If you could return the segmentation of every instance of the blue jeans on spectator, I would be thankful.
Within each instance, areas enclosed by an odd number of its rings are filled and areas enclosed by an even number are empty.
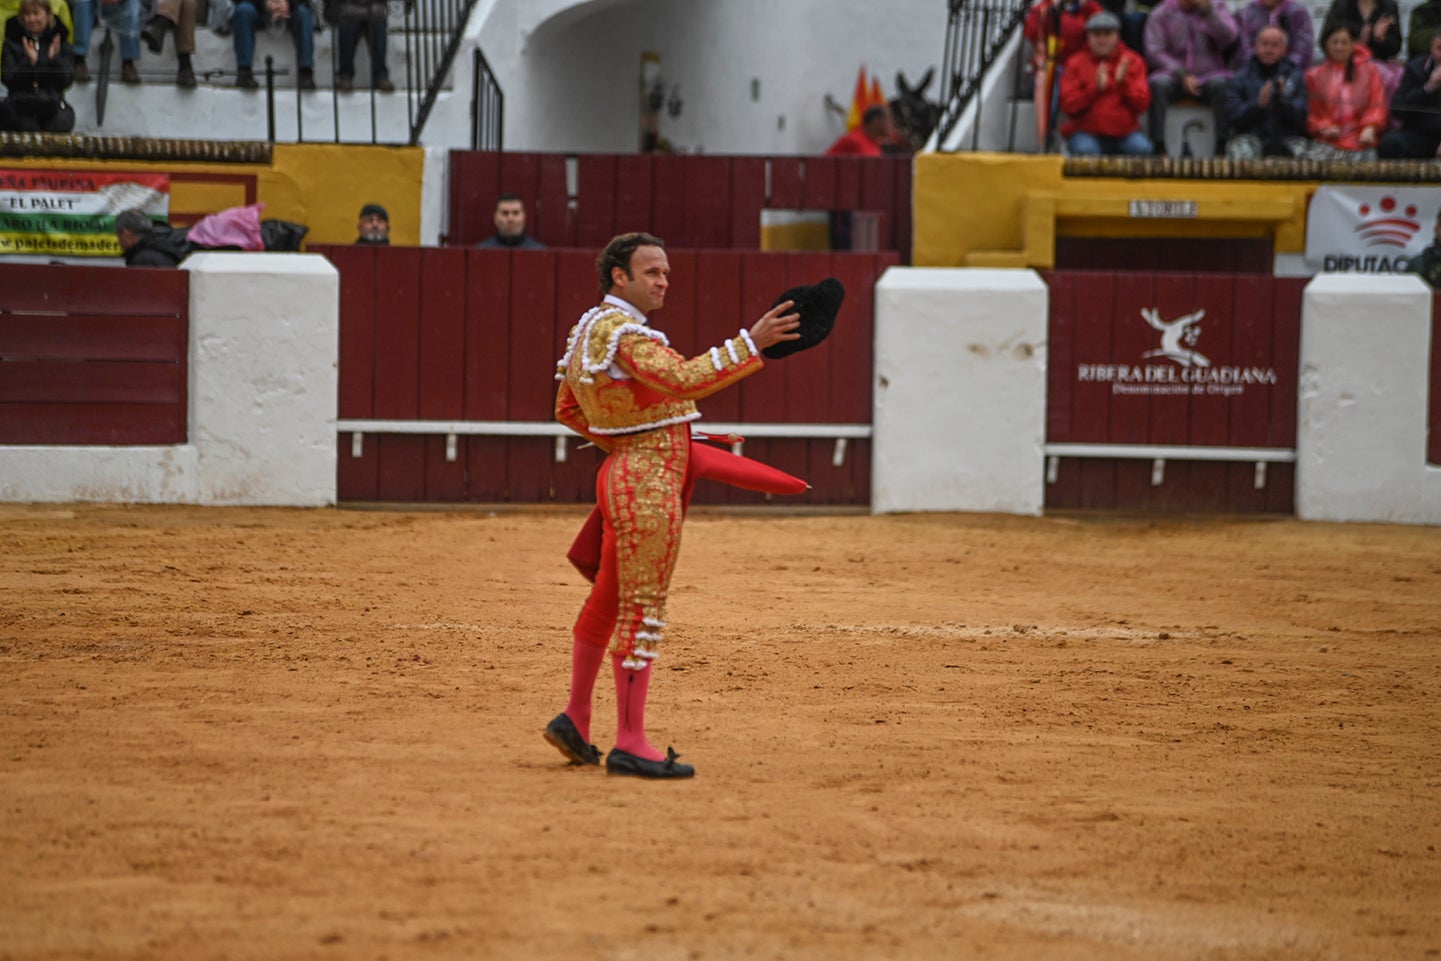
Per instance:
[[[115,4],[97,4],[97,0],[74,0],[71,6],[72,18],[74,27],[73,50],[77,59],[84,59],[88,52],[98,5],[100,16],[105,26],[119,34],[121,59],[125,61],[139,60],[140,55],[140,13],[139,0],[120,0]]]
[[[251,2],[236,2],[234,9],[232,24],[237,68],[247,69],[252,68],[255,50],[255,33],[263,18],[262,11]],[[287,19],[287,28],[294,39],[297,56],[297,66],[301,69],[313,68],[314,44],[314,13],[308,4],[293,4],[292,16]]]
[[[354,61],[360,38],[365,35],[370,58],[372,83],[388,78],[388,68],[386,60],[387,38],[387,22],[381,18],[357,22],[351,21],[338,24],[338,76],[352,78],[355,72]]]
[[[1124,137],[1115,137],[1091,134],[1084,131],[1077,131],[1067,142],[1068,153],[1075,156],[1092,156],[1121,154],[1131,156],[1149,156],[1152,151],[1152,143],[1145,134],[1138,130]]]

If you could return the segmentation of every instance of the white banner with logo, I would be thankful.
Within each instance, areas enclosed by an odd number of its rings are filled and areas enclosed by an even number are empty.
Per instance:
[[[1399,187],[1387,185],[1320,186],[1311,198],[1308,210],[1305,253],[1306,266],[1314,272],[1398,273],[1406,270],[1407,261],[1433,242],[1436,218],[1441,209],[1441,187]]]

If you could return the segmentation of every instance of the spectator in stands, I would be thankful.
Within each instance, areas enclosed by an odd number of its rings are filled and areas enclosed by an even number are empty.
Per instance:
[[[1144,32],[1145,57],[1150,70],[1151,102],[1149,116],[1149,133],[1157,153],[1165,154],[1165,123],[1170,104],[1177,99],[1188,98],[1202,101],[1212,108],[1216,153],[1222,153],[1226,137],[1225,110],[1227,67],[1236,48],[1239,36],[1235,21],[1222,0],[1165,0],[1149,15]]]
[[[1350,25],[1336,22],[1323,37],[1324,60],[1307,71],[1305,78],[1309,97],[1307,128],[1313,139],[1307,150],[1308,159],[1331,161],[1366,161],[1375,159],[1378,139],[1388,122],[1388,112],[1380,75],[1365,48],[1357,49]]]
[[[1396,0],[1333,0],[1323,21],[1322,34],[1326,35],[1336,23],[1345,23],[1351,27],[1352,35],[1376,60],[1390,61],[1400,52],[1402,40],[1399,19],[1399,11]],[[1422,44],[1421,52],[1425,51],[1427,44]]]
[[[159,54],[162,50],[166,33],[174,31],[174,43],[178,64],[176,83],[181,88],[195,88],[197,83],[191,59],[195,49],[195,31],[198,13],[198,0],[156,0],[155,15],[150,18],[142,32],[142,38],[153,54]]]
[[[51,8],[58,21],[66,28],[67,37],[73,42],[75,31],[69,5],[65,0],[51,0]],[[18,0],[0,0],[0,40],[3,40],[3,32],[4,24],[12,17],[18,14],[20,4]]]
[[[140,0],[99,0],[98,12],[101,25],[119,34],[119,44],[122,60],[121,81],[135,86],[141,82],[135,63],[140,55]],[[88,82],[91,76],[86,62],[91,38],[97,15],[96,0],[76,0],[73,4],[75,75],[75,82]]]
[[[1284,56],[1303,72],[1312,64],[1315,46],[1315,36],[1311,13],[1299,0],[1252,0],[1237,13],[1237,23],[1240,39],[1239,63],[1244,64],[1250,61],[1257,33],[1265,26],[1281,27],[1289,43]]]
[[[232,24],[237,67],[236,86],[243,89],[257,89],[259,85],[252,70],[257,28],[266,24],[283,24],[292,35],[296,51],[298,72],[297,85],[301,90],[316,90],[313,74],[314,38],[315,19],[309,0],[235,0]]]
[[[1087,47],[1087,23],[1096,14],[1104,9],[1096,0],[1039,0],[1028,10],[1024,25],[1024,38],[1044,55],[1047,38],[1053,36],[1058,38],[1056,58],[1058,64],[1063,65],[1073,56]]]
[[[1441,150],[1441,33],[1432,37],[1430,53],[1426,56],[1413,58],[1408,62],[1390,105],[1390,113],[1399,123],[1399,127],[1383,134],[1378,144],[1378,156],[1383,159],[1434,159]]]
[[[838,138],[825,152],[825,156],[845,156],[878,157],[883,155],[882,145],[893,140],[891,117],[887,107],[875,104],[864,112],[861,125]]]
[[[17,14],[5,22],[3,47],[0,51],[0,78],[9,94],[0,105],[0,130],[23,131],[70,132],[75,125],[75,111],[65,102],[64,92],[73,82],[74,58],[65,27],[53,13],[49,0],[21,0]]]
[[[354,244],[365,245],[389,245],[390,226],[386,209],[379,204],[369,203],[361,208],[357,228],[359,234]]]
[[[1244,65],[1228,80],[1227,113],[1230,136],[1227,146],[1227,156],[1232,159],[1256,159],[1265,156],[1301,157],[1307,149],[1306,126],[1308,106],[1304,72],[1287,53],[1291,47],[1281,26],[1268,25],[1261,28],[1254,37],[1253,52]]]
[[[1425,0],[1410,10],[1406,35],[1407,55],[1412,58],[1426,55],[1430,48],[1432,39],[1441,27],[1441,0]],[[1399,13],[1394,0],[1390,0],[1391,17],[1393,21]],[[1374,0],[1379,4],[1389,0]],[[1399,35],[1396,40],[1398,50],[1400,40]]]
[[[127,266],[174,267],[192,251],[185,232],[154,221],[140,209],[130,209],[119,214],[116,219],[116,235],[122,249]]]
[[[395,88],[389,77],[387,61],[387,45],[388,31],[386,3],[380,0],[327,0],[324,8],[328,19],[335,24],[338,44],[337,90],[347,92],[354,89],[355,55],[360,41],[363,36],[368,47],[372,88],[381,92],[393,92]]]
[[[1406,268],[1408,272],[1419,274],[1432,288],[1441,288],[1441,212],[1438,213],[1433,231],[1434,241],[1418,255],[1407,262]]]
[[[1074,54],[1066,64],[1062,75],[1060,105],[1067,118],[1061,129],[1070,154],[1079,155],[1120,154],[1145,157],[1152,152],[1152,143],[1141,130],[1140,119],[1150,104],[1150,95],[1144,62],[1140,56],[1119,41],[1120,19],[1110,12],[1102,11],[1093,15],[1085,24],[1087,48]]]
[[[523,201],[517,194],[507,193],[499,197],[494,208],[493,219],[496,233],[477,244],[481,248],[545,249],[545,245],[526,234],[526,213]]]

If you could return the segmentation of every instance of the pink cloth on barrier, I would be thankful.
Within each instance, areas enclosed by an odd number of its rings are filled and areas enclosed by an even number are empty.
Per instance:
[[[190,228],[186,238],[194,245],[205,248],[235,248],[248,251],[260,251],[265,249],[261,234],[260,216],[265,204],[256,204],[226,209],[202,218]]]

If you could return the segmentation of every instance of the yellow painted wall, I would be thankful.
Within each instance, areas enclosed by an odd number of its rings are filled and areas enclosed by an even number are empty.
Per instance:
[[[305,244],[350,243],[356,239],[359,209],[371,201],[385,206],[390,216],[392,244],[419,245],[424,151],[417,147],[393,147],[326,144],[275,145],[270,164],[110,161],[43,158],[6,158],[0,166],[34,169],[133,170],[172,173],[256,176],[257,200],[266,204],[262,217],[297,222],[309,227]],[[190,183],[179,181],[172,183],[171,210],[213,212],[245,203],[243,185],[223,183]]]
[[[1195,219],[1131,219],[1123,215],[1056,216],[1053,231],[1066,236],[1136,237],[1272,237],[1275,253],[1304,252],[1306,204],[1318,183],[1289,181],[1271,183],[1251,181],[1183,179],[1132,180],[1123,178],[1063,177],[1061,156],[961,153],[917,155],[914,176],[914,262],[918,266],[966,266],[981,252],[1013,252],[1029,266],[1051,266],[1035,260],[1033,243],[1027,256],[1027,198],[1035,194],[1094,198],[1096,209],[1109,205],[1123,211],[1128,200],[1195,200],[1199,213]],[[1253,220],[1245,219],[1248,206],[1261,211],[1263,204],[1270,212]],[[1274,210],[1287,204],[1290,212],[1278,216]]]

